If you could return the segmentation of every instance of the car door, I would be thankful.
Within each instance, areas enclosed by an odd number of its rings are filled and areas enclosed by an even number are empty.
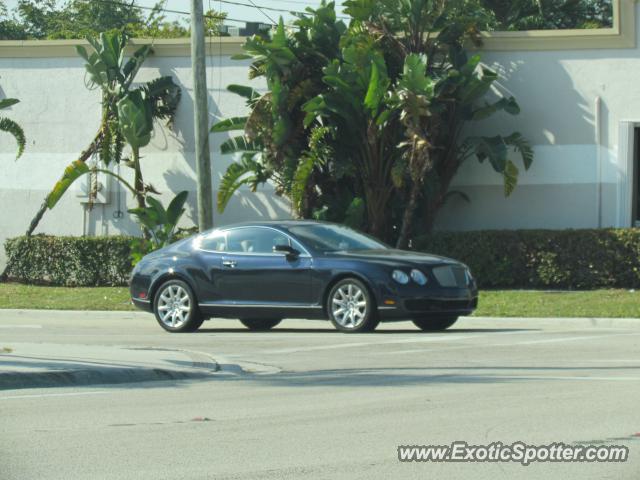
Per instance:
[[[215,283],[217,296],[222,300],[239,304],[275,306],[280,305],[308,305],[312,303],[311,294],[311,278],[312,258],[302,247],[284,233],[274,228],[273,227],[238,227],[226,231],[226,248],[221,259],[221,268]],[[291,256],[281,252],[274,252],[274,246],[279,244],[290,245],[300,251],[300,255]]]

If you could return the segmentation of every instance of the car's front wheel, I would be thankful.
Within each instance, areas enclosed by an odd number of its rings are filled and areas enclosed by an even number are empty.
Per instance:
[[[424,331],[428,332],[432,332],[441,331],[445,330],[452,326],[458,319],[458,317],[429,317],[413,319],[413,323],[419,328]]]
[[[348,278],[340,281],[335,284],[329,293],[327,303],[327,311],[331,321],[337,330],[348,333],[357,333],[373,331],[377,326],[379,322],[378,313],[374,302],[366,286],[359,280],[352,278]]]
[[[279,319],[240,319],[241,323],[250,330],[255,331],[267,331],[273,328],[279,324],[283,320]]]
[[[199,311],[195,296],[189,286],[184,282],[180,280],[170,280],[160,286],[155,296],[154,303],[154,312],[157,320],[161,327],[170,332],[191,332],[197,330],[202,324],[204,319]]]

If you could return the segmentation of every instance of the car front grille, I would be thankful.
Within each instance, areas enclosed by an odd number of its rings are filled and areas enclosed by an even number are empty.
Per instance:
[[[468,286],[468,277],[465,267],[457,265],[448,265],[444,266],[436,267],[432,270],[434,276],[440,285],[441,286],[447,288],[464,288]]]
[[[475,309],[477,306],[477,299],[467,300],[444,300],[422,299],[405,300],[405,307],[408,311],[419,312],[427,312],[432,311],[434,312],[466,310]]]

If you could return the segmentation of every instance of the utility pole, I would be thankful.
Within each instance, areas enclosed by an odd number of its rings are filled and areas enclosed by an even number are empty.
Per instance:
[[[202,0],[191,0],[191,57],[193,77],[194,103],[194,121],[197,188],[198,225],[200,233],[213,227],[213,198],[211,176],[212,178],[209,139],[208,110],[205,58],[205,46],[203,16],[203,5]]]

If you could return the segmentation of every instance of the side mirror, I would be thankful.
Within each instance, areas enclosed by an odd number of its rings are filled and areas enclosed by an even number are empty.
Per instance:
[[[273,252],[280,253],[284,253],[289,257],[296,257],[300,255],[300,252],[294,248],[288,245],[275,245],[273,248]]]

